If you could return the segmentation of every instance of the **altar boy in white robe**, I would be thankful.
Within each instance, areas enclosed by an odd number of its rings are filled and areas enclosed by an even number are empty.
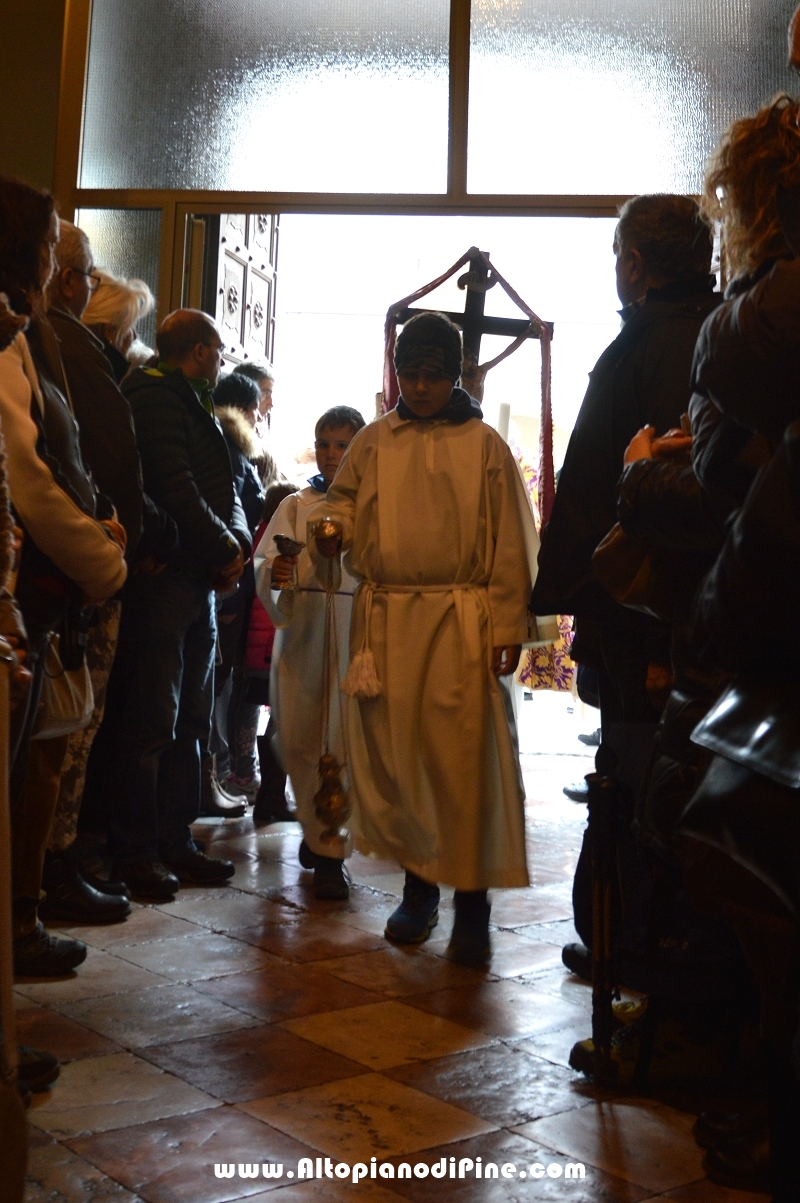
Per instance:
[[[343,869],[344,846],[331,856],[332,848],[319,838],[326,825],[315,814],[314,797],[320,785],[318,765],[323,740],[325,629],[325,595],[316,578],[314,567],[305,548],[298,557],[279,555],[274,536],[283,536],[300,544],[306,543],[308,516],[331,484],[343,455],[356,432],[364,426],[363,416],[352,407],[338,406],[323,413],[315,427],[315,451],[318,471],[306,487],[280,503],[255,552],[256,589],[277,630],[270,671],[270,707],[277,729],[280,755],[291,782],[304,835],[299,854],[301,866],[314,870],[314,895],[325,900],[346,900],[349,892]],[[340,670],[334,677],[328,707],[330,748],[343,760],[338,677],[347,669],[351,599],[357,583],[345,572],[333,600]],[[296,589],[282,590],[281,585],[291,584],[296,573]]]
[[[353,605],[349,670],[344,680],[348,766],[354,799],[351,827],[358,849],[398,861],[406,871],[403,901],[387,921],[385,936],[399,942],[422,943],[438,921],[439,882],[455,888],[455,920],[447,955],[467,963],[484,963],[490,955],[488,887],[528,886],[524,832],[523,789],[508,678],[515,670],[528,631],[528,606],[538,544],[531,507],[517,466],[504,440],[483,421],[479,403],[455,385],[461,373],[462,351],[459,329],[441,314],[422,314],[407,322],[397,341],[394,359],[401,395],[398,407],[360,432],[351,443],[326,498],[309,517],[329,517],[341,524],[345,570],[361,580]],[[334,542],[310,539],[309,550],[324,578],[328,559],[339,556]]]

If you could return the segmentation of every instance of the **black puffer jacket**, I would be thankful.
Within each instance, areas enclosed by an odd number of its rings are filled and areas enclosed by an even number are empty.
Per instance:
[[[800,260],[783,260],[776,263],[745,292],[722,305],[704,325],[698,340],[695,364],[696,389],[707,394],[723,414],[740,425],[763,436],[777,448],[787,427],[800,413]]]
[[[207,411],[189,382],[179,370],[162,375],[136,368],[125,378],[122,388],[132,410],[146,493],[176,522],[180,543],[172,563],[190,575],[210,581],[216,571],[233,560],[240,546],[247,556],[252,548],[249,529],[234,488],[230,457],[223,433],[213,415]]]
[[[695,354],[692,378],[694,391],[689,407],[693,435],[692,467],[645,459],[627,466],[620,481],[618,517],[626,531],[675,556],[673,609],[670,630],[671,657],[675,686],[659,724],[647,780],[638,802],[637,819],[640,833],[665,856],[670,856],[677,820],[702,776],[709,756],[691,742],[691,733],[730,679],[724,665],[712,647],[704,647],[692,629],[694,606],[699,591],[724,542],[729,524],[746,497],[760,466],[770,459],[768,442],[721,411],[708,395],[709,331],[718,324],[718,316],[733,306],[730,300],[715,310],[704,324]],[[734,295],[747,290],[749,281],[739,280],[730,287]]]
[[[141,469],[129,404],[120,391],[100,342],[91,331],[69,312],[52,306],[48,316],[59,342],[72,408],[78,423],[81,453],[101,493],[110,498],[127,535],[126,558],[130,564],[135,562],[137,548],[142,531],[143,506]]]
[[[698,642],[708,656],[712,655],[730,672],[756,681],[800,681],[800,449],[800,420],[790,424],[772,460],[758,475],[699,594],[696,613]]]
[[[761,470],[731,528],[721,552],[699,595],[696,615],[702,642],[735,678],[734,687],[714,714],[712,743],[715,753],[704,779],[680,818],[680,830],[695,840],[695,855],[702,854],[698,873],[717,906],[721,897],[731,912],[744,920],[750,932],[767,932],[772,946],[781,934],[787,970],[775,985],[782,1015],[793,1018],[789,1032],[796,1027],[798,1010],[796,936],[776,923],[776,912],[785,917],[788,908],[795,933],[800,903],[800,813],[797,788],[789,788],[789,781],[796,782],[798,737],[800,725],[800,520],[800,420],[790,424],[770,463]],[[795,1069],[797,1073],[800,1042],[795,1034]]]
[[[723,680],[717,671],[703,667],[698,661],[691,640],[691,622],[694,599],[723,542],[730,507],[725,496],[718,496],[705,489],[690,465],[658,460],[640,460],[628,465],[620,479],[618,517],[627,534],[642,539],[659,554],[667,552],[672,569],[668,603],[670,650],[674,687],[659,723],[647,776],[637,802],[637,828],[646,841],[665,859],[677,859],[672,846],[675,824],[702,774],[707,758],[690,741],[691,732],[721,690]],[[718,462],[728,450],[722,442],[707,448],[706,460],[710,473],[726,478],[725,465]],[[706,412],[715,408],[707,399],[695,396],[692,407],[693,431],[710,421]]]
[[[706,278],[649,291],[645,303],[633,312],[616,340],[608,347],[596,364],[568,448],[550,521],[544,533],[532,606],[535,614],[564,613],[607,619],[610,597],[594,578],[591,560],[594,550],[616,521],[617,486],[627,445],[640,428],[651,423],[659,434],[678,424],[691,396],[690,381],[693,350],[703,321],[720,301]]]

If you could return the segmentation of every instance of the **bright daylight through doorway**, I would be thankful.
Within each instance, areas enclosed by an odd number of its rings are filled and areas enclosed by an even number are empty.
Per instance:
[[[388,306],[443,273],[473,244],[490,253],[494,264],[537,314],[556,325],[553,346],[553,398],[556,469],[560,466],[593,363],[619,330],[612,253],[614,219],[503,217],[281,215],[274,366],[276,378],[273,438],[283,470],[305,480],[316,418],[325,407],[344,403],[358,408],[368,421],[375,416],[376,396],[382,385],[383,323]],[[487,377],[484,406],[486,419],[495,426],[500,402],[510,403],[512,419],[510,436],[535,463],[538,453],[540,348],[531,340]],[[465,295],[452,280],[419,303],[424,307],[463,310]],[[498,286],[487,293],[486,313],[517,318],[520,314]],[[508,344],[508,338],[484,337],[481,360],[490,359]]]

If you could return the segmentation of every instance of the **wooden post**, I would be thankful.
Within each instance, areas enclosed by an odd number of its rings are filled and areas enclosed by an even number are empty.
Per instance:
[[[481,339],[484,332],[484,321],[486,294],[486,289],[479,286],[488,279],[488,270],[484,259],[480,256],[475,256],[469,260],[469,274],[474,284],[467,284],[463,322],[463,350],[465,361],[469,356],[476,365],[480,362],[480,351]],[[488,258],[490,252],[485,252]],[[472,285],[477,284],[477,288]]]

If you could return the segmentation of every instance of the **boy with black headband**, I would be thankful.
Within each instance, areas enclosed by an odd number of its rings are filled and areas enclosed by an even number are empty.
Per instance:
[[[439,882],[455,887],[455,922],[447,955],[464,962],[482,963],[490,956],[488,887],[527,886],[522,786],[511,700],[505,679],[514,671],[527,631],[527,611],[538,543],[531,508],[517,467],[503,439],[483,422],[479,404],[455,384],[461,373],[462,345],[458,329],[442,314],[420,314],[406,324],[396,343],[395,363],[402,398],[396,409],[365,428],[353,440],[325,500],[309,518],[329,517],[341,523],[345,567],[362,581],[354,599],[350,667],[345,678],[348,765],[354,796],[352,828],[358,848],[398,861],[407,871],[402,903],[387,921],[386,936],[400,942],[422,943],[438,920]],[[324,577],[330,545],[310,541],[309,550]]]

